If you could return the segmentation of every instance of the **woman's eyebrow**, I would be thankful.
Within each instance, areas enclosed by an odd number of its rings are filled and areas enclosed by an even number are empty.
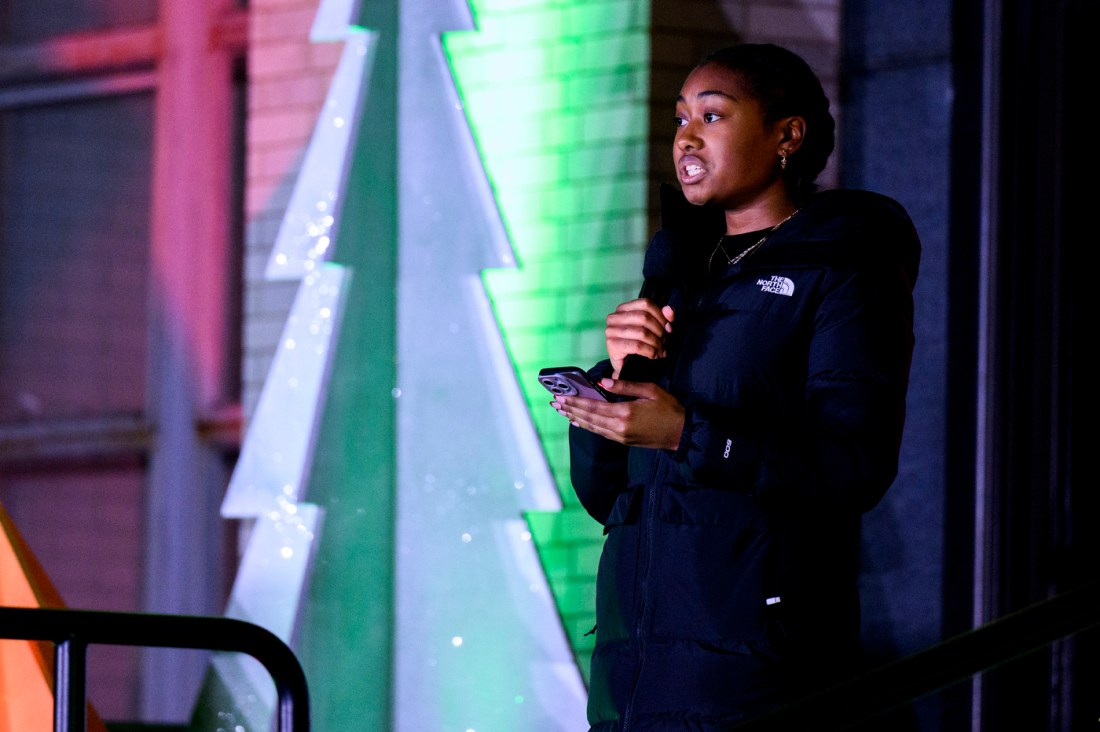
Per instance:
[[[726,98],[732,101],[737,101],[736,97],[726,92],[719,90],[705,90],[700,92],[696,95],[696,99],[711,96],[718,96]],[[683,95],[678,95],[677,102],[682,102],[686,101]]]

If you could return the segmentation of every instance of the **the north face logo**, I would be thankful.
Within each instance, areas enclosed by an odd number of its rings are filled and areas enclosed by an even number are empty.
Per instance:
[[[762,292],[767,292],[787,296],[792,296],[795,289],[793,281],[788,278],[779,276],[772,276],[768,279],[758,279],[756,284],[760,287]]]

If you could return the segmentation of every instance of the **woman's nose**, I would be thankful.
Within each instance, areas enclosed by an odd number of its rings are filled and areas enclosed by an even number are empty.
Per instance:
[[[699,139],[696,133],[698,127],[690,121],[681,128],[676,140],[676,145],[682,150],[687,150],[699,148]]]

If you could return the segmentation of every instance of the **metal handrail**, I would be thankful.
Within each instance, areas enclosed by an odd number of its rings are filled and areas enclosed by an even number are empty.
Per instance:
[[[232,618],[62,609],[0,607],[0,638],[52,642],[55,647],[54,682],[54,732],[84,732],[87,724],[86,676],[87,646],[93,644],[199,649],[245,653],[259,661],[271,675],[275,683],[278,699],[276,719],[278,732],[309,732],[309,709],[308,688],[303,670],[294,653],[280,638],[261,626]]]
[[[729,732],[773,732],[778,729],[843,729],[1035,651],[1069,635],[1100,625],[1100,581],[1094,581],[1010,614],[927,649],[875,669],[771,712],[733,726]],[[0,638],[52,641],[56,646],[55,679],[55,732],[83,732],[86,724],[86,646],[92,644],[189,648],[247,653],[262,663],[274,679],[279,699],[277,721],[278,732],[309,732],[308,689],[303,671],[293,652],[276,636],[260,626],[230,618],[73,610],[0,607]]]
[[[1060,639],[1100,624],[1100,582],[1093,581],[995,620],[924,650],[872,670],[774,711],[735,725],[728,732],[759,732],[792,729],[843,730],[892,710],[906,703],[1038,650]]]

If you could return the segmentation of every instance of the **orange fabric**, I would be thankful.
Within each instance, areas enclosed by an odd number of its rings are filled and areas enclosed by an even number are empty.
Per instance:
[[[0,732],[53,732],[53,643],[48,641],[31,641],[0,639]],[[0,504],[0,606],[36,608],[63,608],[64,604],[59,594],[21,536],[5,509]],[[88,732],[107,732],[106,726],[89,704]]]

